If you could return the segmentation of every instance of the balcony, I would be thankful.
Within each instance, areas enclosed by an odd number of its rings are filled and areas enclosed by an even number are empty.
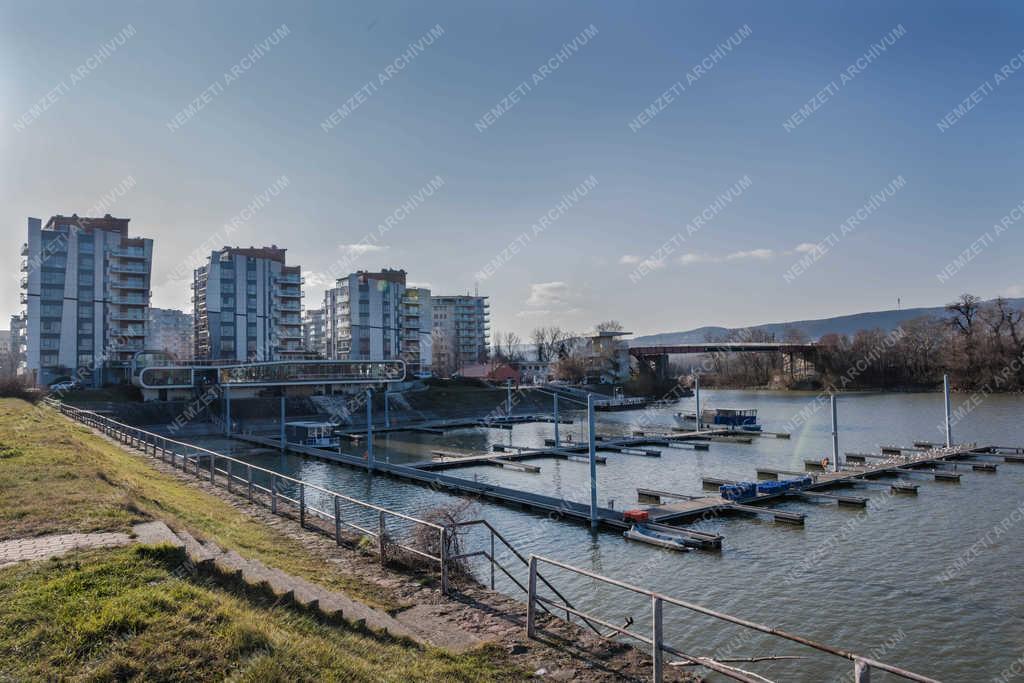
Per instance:
[[[114,351],[119,351],[117,352],[144,350],[144,343],[140,341],[126,341],[118,343],[112,343],[109,347]]]
[[[29,253],[29,248],[27,243],[23,243],[20,252],[21,255],[27,257]]]
[[[146,334],[144,326],[132,327],[131,326],[126,328],[110,328],[110,338],[138,338],[145,337]]]
[[[147,273],[147,269],[143,264],[125,263],[119,263],[115,262],[110,264],[109,271],[113,273],[141,273],[143,274]]]
[[[301,311],[301,303],[297,301],[289,301],[285,302],[275,302],[273,305],[273,310],[278,311],[292,311],[297,312]]]
[[[281,316],[273,318],[275,323],[281,325],[301,325],[302,323],[301,319],[297,316]]]
[[[20,286],[22,289],[26,289],[28,284],[28,278],[29,277],[25,276],[21,278],[20,279]]]
[[[285,298],[300,298],[304,296],[302,290],[298,288],[274,288],[274,296]]]
[[[131,290],[138,290],[149,291],[144,279],[139,280],[117,279],[112,279],[110,282],[110,287],[114,289]]]
[[[145,250],[140,247],[119,247],[111,250],[111,255],[118,258],[139,259],[145,259],[146,257]]]
[[[285,284],[305,284],[305,279],[296,274],[285,274],[283,275],[279,275],[275,278],[275,282]]]
[[[136,310],[124,311],[112,310],[109,316],[111,320],[141,321],[145,319],[141,311]]]
[[[147,305],[147,298],[139,296],[115,296],[117,295],[111,297],[110,302],[117,305],[134,305],[143,306]]]

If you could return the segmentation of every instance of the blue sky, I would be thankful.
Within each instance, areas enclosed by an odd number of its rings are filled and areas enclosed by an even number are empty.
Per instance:
[[[324,275],[340,258],[359,268],[402,267],[437,293],[469,292],[487,263],[501,262],[478,288],[492,298],[492,327],[522,334],[543,323],[581,330],[613,317],[637,333],[808,318],[875,309],[941,304],[968,290],[984,297],[1024,293],[1022,220],[986,242],[984,234],[1023,201],[1019,129],[1024,73],[1015,57],[1024,49],[1024,9],[1015,3],[654,3],[310,3],[101,3],[0,2],[0,204],[5,271],[15,272],[27,217],[87,211],[128,177],[132,187],[109,206],[112,214],[131,217],[133,233],[156,239],[153,294],[157,306],[188,308],[188,283],[173,276],[203,244],[279,244],[310,274],[306,306],[320,303]],[[744,176],[751,185],[641,279],[629,274]],[[783,123],[899,26],[902,35],[866,63],[791,131]],[[352,248],[437,175],[444,183],[369,247]],[[840,240],[811,252],[896,177],[904,185]],[[288,184],[223,240],[225,225],[283,176]],[[679,80],[687,87],[637,131],[628,124]],[[591,176],[597,183],[538,234],[532,227]],[[349,115],[325,132],[321,123],[371,81],[378,86]],[[474,125],[525,80],[532,87],[484,131]],[[378,75],[436,25],[444,32],[381,82]],[[534,74],[589,26],[597,32],[537,82]],[[287,34],[225,84],[225,75],[281,26]],[[167,124],[214,83],[222,87],[176,131]],[[693,69],[744,26],[747,34],[693,81]],[[17,279],[0,277],[0,312],[17,310]],[[987,81],[991,86],[944,131],[937,124]],[[130,36],[93,69],[87,59],[130,25]],[[936,276],[974,243],[974,255],[943,282]],[[785,272],[809,252],[817,258],[790,282]],[[30,109],[57,88],[46,110]],[[70,76],[85,63],[85,76],[72,84]],[[518,239],[517,253],[502,251]]]

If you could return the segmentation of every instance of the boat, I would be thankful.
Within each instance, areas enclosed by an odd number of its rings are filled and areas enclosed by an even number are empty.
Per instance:
[[[642,542],[683,552],[693,550],[687,543],[686,533],[659,529],[656,530],[644,524],[634,524],[623,534],[626,539]]]
[[[716,428],[750,432],[761,432],[762,426],[757,421],[757,409],[749,409],[745,410],[720,408],[715,410],[707,409],[702,411],[701,427],[710,428]],[[697,429],[696,413],[679,413],[674,416],[679,425],[686,428]]]

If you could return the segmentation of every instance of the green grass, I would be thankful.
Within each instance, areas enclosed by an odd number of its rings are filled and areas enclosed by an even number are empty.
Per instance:
[[[137,546],[115,550],[93,551],[68,558],[25,564],[0,571],[0,680],[190,680],[288,681],[307,680],[387,681],[493,681],[524,680],[524,673],[513,669],[493,647],[458,656],[370,635],[347,627],[327,625],[289,608],[243,598],[214,585],[201,585],[181,576],[182,552],[170,547]]]
[[[173,527],[187,529],[220,545],[292,574],[312,580],[329,588],[340,589],[370,604],[389,610],[401,606],[376,584],[342,572],[306,550],[301,543],[239,511],[221,499],[153,469],[148,456],[128,452],[46,407],[35,407],[17,399],[0,399],[0,454],[6,448],[15,450],[15,456],[0,459],[0,540],[53,533],[108,531],[130,531],[132,524],[149,519],[162,519]]]

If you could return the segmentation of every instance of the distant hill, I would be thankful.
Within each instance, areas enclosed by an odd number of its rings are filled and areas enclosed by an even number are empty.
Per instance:
[[[753,326],[749,329],[767,332],[779,340],[784,339],[786,332],[795,328],[814,341],[829,333],[852,335],[863,330],[880,329],[886,332],[891,331],[906,321],[924,316],[944,316],[948,315],[943,306],[892,310],[861,313],[822,319],[763,324]],[[719,339],[740,328],[730,328],[714,326],[705,326],[686,331],[670,332],[641,336],[630,340],[630,346],[645,346],[706,342],[709,336],[714,339]],[[1024,297],[1007,300],[1016,307],[1024,308]]]

